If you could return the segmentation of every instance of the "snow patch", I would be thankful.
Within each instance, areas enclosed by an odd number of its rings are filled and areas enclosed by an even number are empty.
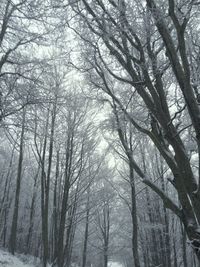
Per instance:
[[[117,262],[110,261],[108,264],[108,267],[123,267],[123,265],[121,263]]]
[[[16,254],[16,256],[11,255],[11,254],[6,251],[0,250],[0,267],[34,267],[41,266],[40,263],[39,259],[37,259],[31,256],[21,255]]]

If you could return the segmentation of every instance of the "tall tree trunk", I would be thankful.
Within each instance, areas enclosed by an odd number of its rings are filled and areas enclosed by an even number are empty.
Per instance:
[[[7,230],[7,224],[8,216],[12,201],[13,200],[9,198],[9,196],[11,185],[11,179],[12,175],[11,177],[10,175],[8,188],[7,192],[6,201],[6,205],[4,207],[3,216],[4,220],[3,227],[3,247],[6,247]]]
[[[166,266],[167,267],[171,267],[171,255],[170,238],[169,225],[169,221],[168,217],[167,210],[164,204],[163,203],[164,221],[165,225],[164,226],[164,232],[165,248]],[[158,173],[160,177],[161,181],[161,185],[163,192],[166,192],[166,188],[164,178],[164,167],[163,169],[164,163],[162,159],[160,159],[160,169],[158,168]],[[157,166],[159,166],[158,157],[156,153],[157,165]]]
[[[47,192],[45,189],[46,185],[46,181],[45,164],[46,148],[47,144],[47,138],[48,124],[49,116],[48,116],[46,124],[45,136],[44,140],[42,156],[41,161],[41,206],[42,224],[42,236],[43,254],[43,267],[45,267],[47,266],[48,254],[48,227],[46,224],[46,218],[47,218],[46,214],[48,214],[48,211],[46,210],[45,195]],[[48,224],[48,221],[47,222]]]
[[[9,251],[14,255],[16,248],[17,229],[18,221],[19,202],[21,185],[22,173],[23,154],[24,142],[25,123],[25,109],[24,107],[23,112],[22,124],[20,142],[19,155],[18,168],[17,175],[16,188],[14,204],[14,208],[13,217],[12,221],[10,238],[9,243]]]
[[[37,188],[37,184],[39,171],[39,167],[38,170],[34,178],[33,194],[31,202],[30,214],[29,221],[29,225],[27,238],[26,243],[26,253],[29,253],[31,240],[32,236],[33,227],[34,223],[35,207],[36,194],[37,194],[36,190]]]
[[[176,234],[175,230],[176,226],[175,222],[176,224],[174,217],[172,223],[173,237],[173,245],[172,243],[173,247],[173,255],[174,253],[173,257],[174,263],[173,261],[174,267],[178,267],[177,250],[176,252]]]
[[[46,156],[47,140],[48,131],[49,123],[49,110],[48,110],[46,126],[45,130],[45,134],[43,147],[42,158],[40,155],[41,171],[41,203],[42,225],[42,232],[43,254],[43,267],[46,267],[49,256],[49,242],[48,238],[49,230],[48,224],[49,206],[49,197],[50,183],[50,179],[52,160],[53,151],[54,133],[56,115],[56,111],[57,99],[56,99],[53,105],[53,107],[51,119],[51,128],[49,146],[48,166],[47,173],[47,175],[45,171],[45,160]]]
[[[130,174],[131,192],[131,208],[132,226],[132,250],[134,262],[134,266],[136,267],[140,267],[140,263],[138,249],[138,225],[137,212],[137,208],[135,190],[134,172],[134,170],[130,161],[130,166],[129,170]]]
[[[107,267],[108,265],[108,251],[109,247],[110,231],[110,207],[108,202],[107,201],[104,205],[103,210],[103,223],[104,235],[103,233],[104,241],[104,267]]]
[[[150,196],[148,188],[146,188],[146,193],[147,205],[147,209],[148,213],[149,221],[151,227],[150,234],[151,241],[150,250],[152,258],[152,263],[156,266],[160,264],[159,253],[157,243],[158,243],[157,239],[157,235],[155,229],[153,228],[152,227],[154,223],[154,219],[151,204]]]
[[[72,220],[71,222],[70,220],[70,225],[68,229],[67,230],[67,235],[66,233],[67,238],[65,247],[64,251],[64,255],[66,258],[66,266],[70,266],[71,262],[71,260],[73,249],[73,244],[75,233],[76,227],[76,223],[75,225],[74,220]]]
[[[64,183],[64,189],[61,208],[60,220],[58,236],[57,253],[55,256],[56,262],[58,266],[59,267],[63,267],[64,257],[64,248],[63,250],[64,243],[63,245],[65,230],[66,214],[67,210],[69,193],[70,185],[70,171],[71,153],[72,152],[70,148],[70,136],[68,136],[68,140],[66,150],[65,168]]]
[[[54,188],[53,205],[52,223],[52,260],[54,260],[54,255],[58,254],[57,253],[57,247],[58,229],[58,208],[59,208],[57,204],[57,192],[59,173],[59,163],[60,161],[59,150],[57,151],[56,162],[56,168],[55,181]]]
[[[9,185],[11,174],[13,160],[15,148],[16,147],[16,143],[13,147],[10,160],[9,162],[8,169],[5,180],[6,180],[5,183],[3,195],[0,206],[0,218],[2,218],[2,213],[4,209],[5,199],[6,199],[8,190],[7,190]],[[1,226],[1,222],[0,220],[0,224]]]
[[[73,204],[72,204],[68,214],[68,221],[69,221],[66,233],[66,241],[64,251],[64,255],[66,258],[66,265],[69,266],[70,266],[71,260],[72,251],[73,247],[73,243],[75,232],[76,226],[75,219],[77,207],[78,200],[78,196],[79,190],[80,180],[78,179],[76,187],[76,190],[74,199]]]
[[[114,103],[113,110],[116,120],[118,127],[118,135],[122,145],[124,149],[128,159],[129,169],[129,178],[131,185],[131,207],[132,227],[132,250],[135,267],[140,267],[140,263],[138,249],[138,227],[137,212],[137,208],[135,192],[134,168],[134,162],[132,154],[133,154],[132,143],[132,134],[130,130],[129,133],[129,142],[128,142],[126,137],[126,133],[123,133],[120,122],[116,107]]]
[[[84,238],[84,242],[82,258],[82,267],[85,267],[86,266],[87,256],[87,249],[88,239],[89,223],[90,207],[89,208],[90,200],[90,187],[88,187],[87,194],[86,212],[86,220],[85,227]]]
[[[163,208],[164,210],[164,214],[165,228],[164,232],[165,238],[165,246],[166,254],[167,266],[170,267],[171,267],[171,254],[170,239],[169,225],[169,221],[166,208],[165,209],[165,205]]]
[[[7,224],[7,216],[11,201],[9,198],[11,184],[12,172],[12,166],[14,154],[16,143],[13,147],[10,160],[8,167],[8,171],[7,171],[5,184],[4,188],[3,197],[1,201],[0,212],[0,226],[1,236],[3,240],[3,246],[5,247],[6,240]]]
[[[187,240],[185,229],[183,227],[182,223],[180,222],[181,229],[182,239],[182,245],[183,261],[183,265],[184,267],[188,267],[187,262],[187,255],[186,242],[186,238]]]
[[[69,191],[69,183],[70,182],[66,181],[65,186],[64,194],[63,196],[62,205],[60,221],[58,237],[57,252],[57,257],[56,255],[57,261],[57,263],[58,267],[63,267],[64,256],[63,245],[65,229],[66,216],[67,208],[68,199]]]
[[[50,136],[49,147],[48,166],[47,173],[44,185],[44,209],[43,213],[44,219],[44,232],[45,238],[44,236],[45,248],[45,260],[44,267],[46,267],[47,261],[49,257],[49,242],[48,238],[49,230],[49,196],[50,184],[50,180],[52,161],[53,152],[54,142],[54,138],[55,122],[56,118],[57,100],[57,96],[53,105],[53,109],[51,113],[51,125]]]

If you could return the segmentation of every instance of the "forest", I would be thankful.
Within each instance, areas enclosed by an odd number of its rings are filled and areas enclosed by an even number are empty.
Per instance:
[[[196,0],[22,0],[1,0],[0,7],[0,235],[0,249],[14,255],[25,255],[39,259],[38,267],[110,267],[114,266],[125,267],[200,267],[200,57],[200,1]],[[0,266],[5,266],[0,258]]]

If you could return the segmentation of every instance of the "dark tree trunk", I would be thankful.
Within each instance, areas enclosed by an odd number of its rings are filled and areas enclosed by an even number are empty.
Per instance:
[[[73,248],[73,244],[76,227],[76,221],[75,223],[76,217],[75,219],[76,215],[77,205],[79,189],[80,181],[78,178],[74,200],[68,213],[68,226],[66,234],[66,241],[64,251],[64,255],[66,259],[66,265],[69,266],[70,266],[71,262],[71,257]]]
[[[20,141],[19,155],[18,168],[17,175],[16,188],[14,204],[14,208],[13,217],[12,221],[10,238],[9,243],[9,251],[13,254],[15,253],[16,247],[17,232],[18,218],[19,205],[20,193],[21,186],[22,172],[23,155],[24,143],[25,122],[25,108],[23,111],[22,125]]]
[[[70,186],[70,171],[71,153],[72,152],[70,149],[70,136],[68,136],[68,141],[66,149],[65,169],[64,182],[64,190],[63,195],[61,208],[60,221],[58,233],[58,240],[57,249],[57,253],[55,256],[56,262],[58,266],[59,267],[63,267],[64,259],[64,243],[63,245],[64,239],[65,230],[66,214],[68,205],[68,201]]]
[[[31,202],[30,214],[29,221],[29,225],[27,238],[26,243],[26,253],[29,253],[30,250],[30,246],[32,235],[34,223],[35,207],[35,203],[37,192],[37,186],[39,171],[39,167],[38,170],[34,178],[33,194]]]
[[[6,180],[4,188],[3,196],[0,211],[0,223],[1,237],[3,240],[3,247],[7,246],[6,245],[7,227],[7,222],[8,212],[10,209],[11,204],[12,200],[11,201],[10,197],[11,179],[13,174],[12,171],[12,165],[15,148],[15,145],[14,145],[11,156],[9,164],[9,167],[6,176]]]
[[[82,257],[82,267],[86,267],[87,255],[87,249],[88,239],[89,223],[90,207],[89,208],[90,200],[90,187],[89,187],[87,192],[87,196],[86,213],[86,221],[85,225],[84,240],[83,252]]]
[[[183,227],[182,223],[180,222],[181,229],[182,239],[182,245],[183,261],[183,265],[184,267],[188,267],[187,260],[187,253],[186,242],[186,238],[187,240],[185,229]]]
[[[131,211],[132,221],[132,226],[133,230],[132,231],[132,248],[134,263],[135,267],[140,267],[140,263],[138,249],[138,225],[137,212],[137,208],[135,190],[134,172],[133,166],[132,168],[131,163],[130,161],[130,174],[131,192],[131,201],[132,207]]]
[[[42,236],[43,254],[43,258],[42,256],[43,262],[43,267],[45,267],[47,266],[48,256],[48,217],[48,211],[46,210],[45,195],[47,193],[46,188],[46,181],[45,162],[46,152],[47,140],[47,136],[49,120],[49,115],[48,113],[47,119],[45,133],[43,148],[43,150],[41,160],[41,206],[42,224]]]
[[[57,191],[59,175],[59,165],[60,160],[59,151],[57,151],[56,168],[55,181],[54,188],[53,205],[52,225],[52,260],[54,260],[54,257],[57,253],[57,248],[58,230],[58,213],[59,208],[57,202]]]

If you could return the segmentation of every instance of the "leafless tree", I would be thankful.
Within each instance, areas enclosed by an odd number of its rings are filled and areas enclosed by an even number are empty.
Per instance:
[[[166,195],[164,191],[151,182],[135,160],[133,155],[133,167],[143,181],[147,185],[161,197],[166,207],[172,210],[180,219],[184,225],[185,229],[198,258],[200,242],[199,233],[199,208],[200,202],[199,191],[199,173],[197,178],[189,157],[184,137],[184,133],[190,130],[195,140],[195,153],[199,155],[200,132],[198,94],[198,86],[194,87],[193,80],[196,75],[191,63],[191,52],[194,47],[199,45],[197,39],[189,37],[190,33],[197,37],[198,29],[194,30],[193,26],[197,24],[196,16],[199,11],[198,1],[170,1],[156,3],[152,0],[141,2],[136,1],[130,2],[122,0],[117,2],[111,1],[83,1],[70,4],[72,9],[80,19],[76,26],[72,24],[75,30],[85,45],[83,55],[87,64],[83,69],[87,71],[92,88],[100,89],[116,102],[117,108],[123,112],[126,117],[139,132],[148,136],[154,144],[171,170],[171,180],[177,193],[181,207]],[[146,113],[143,123],[130,112],[130,105],[137,107],[132,98],[141,104]],[[129,99],[126,103],[123,98],[123,92],[129,95]],[[193,61],[197,64],[197,56]]]

